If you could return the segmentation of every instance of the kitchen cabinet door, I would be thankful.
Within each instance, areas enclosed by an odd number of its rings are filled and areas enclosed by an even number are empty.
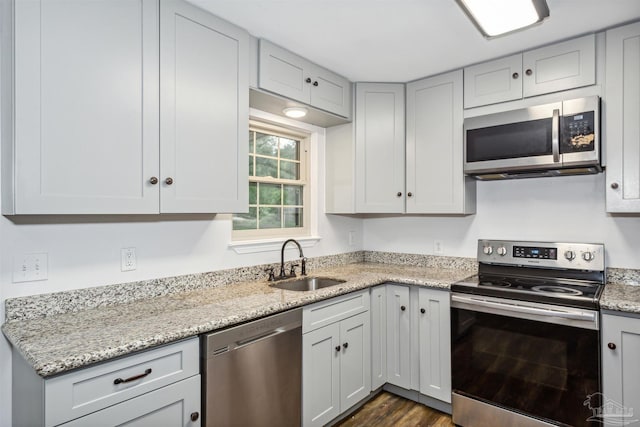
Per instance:
[[[475,212],[475,180],[464,176],[463,169],[463,108],[462,69],[407,84],[407,129],[406,152],[406,213],[453,214],[469,214]]]
[[[528,97],[596,84],[595,47],[595,33],[586,36],[528,51],[523,53],[522,67],[524,74],[522,79],[524,97]]]
[[[606,31],[606,72],[605,113],[607,166],[606,173],[606,207],[608,212],[617,213],[640,213],[640,44],[640,22]]]
[[[167,386],[135,398],[61,425],[70,427],[91,426],[124,425],[135,427],[154,427],[158,426],[175,427],[200,427],[200,374]]]
[[[516,54],[511,56],[479,64],[464,68],[464,108],[469,108],[513,100],[522,98],[522,54]]]
[[[342,349],[342,343],[340,339],[340,323],[334,323],[304,334],[303,335],[303,426],[323,426],[340,414],[340,356]]]
[[[419,310],[418,317],[420,360],[420,393],[451,404],[451,361],[450,306],[450,293],[446,291],[424,288],[419,288]]]
[[[411,389],[411,347],[410,324],[410,309],[409,300],[410,288],[407,286],[395,285],[387,285],[387,382],[406,389]]]
[[[355,140],[356,152],[356,212],[361,213],[404,213],[405,183],[405,84],[361,83],[356,85],[356,116],[355,120],[356,132]]]
[[[351,85],[348,80],[330,71],[314,65],[314,76],[311,83],[310,100],[310,105],[323,110],[345,117],[351,117]]]
[[[73,214],[158,213],[159,186],[149,182],[150,177],[158,177],[158,130],[159,124],[158,85],[158,2],[153,0],[134,0],[123,2],[104,0],[7,1],[6,15],[14,14],[13,21],[5,16],[5,23],[13,23],[3,28],[3,57],[7,62],[3,71],[3,177],[3,214]]]
[[[340,405],[341,411],[345,411],[369,395],[371,388],[370,338],[371,340],[369,313],[363,313],[344,320],[340,322],[340,340],[342,347],[340,358]]]
[[[248,208],[248,150],[246,140],[248,134],[249,36],[245,30],[234,26],[182,0],[169,0],[161,2],[161,141],[160,176],[161,198],[160,211],[164,213],[223,213],[246,212]]]
[[[384,385],[387,381],[387,341],[386,294],[386,285],[381,285],[371,289],[371,389],[375,390]]]
[[[611,417],[611,423],[605,425],[629,425],[638,420],[637,408],[640,408],[640,365],[638,361],[640,357],[640,318],[635,318],[602,313],[602,365],[603,393],[606,400],[613,401],[613,405],[622,405],[624,410],[631,411],[634,416],[620,417]],[[626,421],[622,422],[612,423],[615,421]]]

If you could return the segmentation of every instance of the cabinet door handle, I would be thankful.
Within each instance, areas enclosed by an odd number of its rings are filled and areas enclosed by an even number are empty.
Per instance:
[[[616,344],[612,342],[609,342],[611,343],[607,343],[609,344],[607,345],[609,349],[614,350],[616,349]]]
[[[406,309],[407,308],[403,305],[400,307],[401,311],[405,311]]]
[[[348,342],[345,342],[343,345],[343,347],[344,349],[348,348]]]
[[[194,412],[190,414],[190,418],[193,423],[199,419],[199,414],[198,412]]]
[[[167,179],[166,177],[165,183],[168,185],[172,185],[174,181],[173,178],[169,177]]]
[[[413,196],[412,192],[408,192],[407,195],[408,197],[412,197]]]
[[[515,72],[512,74],[512,78],[515,79],[517,79],[519,77],[519,73]]]
[[[339,345],[335,347],[336,352],[339,352],[341,348],[341,346]]]
[[[159,182],[158,178],[154,176],[149,179],[150,184],[155,185]]]
[[[423,308],[421,308],[420,311],[423,315],[424,314],[426,313],[426,310]]]
[[[318,81],[314,81],[313,84],[313,86],[317,87],[318,85]]]
[[[402,196],[402,192],[397,192],[397,197],[401,197]]]
[[[525,72],[525,73],[527,76],[531,76],[533,73],[531,69],[527,69]]]
[[[312,79],[311,81],[311,77],[310,79],[309,77],[305,79],[306,84],[307,83],[311,83]]]
[[[113,383],[115,384],[113,385],[118,385],[118,384],[131,382],[142,378],[147,376],[152,372],[152,368],[147,368],[144,373],[137,375],[124,379],[120,378],[116,378]]]
[[[611,182],[611,188],[613,189],[617,189],[619,188],[619,184],[617,182],[613,182],[612,184]]]

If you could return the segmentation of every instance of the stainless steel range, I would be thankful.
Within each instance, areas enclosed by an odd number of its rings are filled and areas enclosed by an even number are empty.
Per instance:
[[[601,392],[599,348],[599,299],[605,283],[604,244],[595,244],[478,240],[478,274],[452,285],[452,399],[454,423],[463,427],[486,426],[589,426],[591,411],[584,404],[593,393]]]

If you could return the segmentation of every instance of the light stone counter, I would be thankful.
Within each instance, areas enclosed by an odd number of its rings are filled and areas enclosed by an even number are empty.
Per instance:
[[[138,298],[125,302],[30,318],[26,310],[20,318],[12,319],[3,325],[2,330],[7,338],[31,365],[39,375],[45,377],[199,334],[204,333],[386,282],[398,282],[447,290],[451,283],[473,274],[473,260],[442,257],[438,263],[422,262],[423,267],[406,265],[418,261],[413,258],[402,259],[378,254],[377,262],[391,262],[395,260],[399,264],[387,264],[362,262],[311,270],[310,275],[343,279],[347,282],[329,288],[306,292],[285,291],[271,287],[267,281],[246,281],[199,288],[148,298]],[[36,299],[42,307],[49,298],[64,299],[59,295],[52,293],[52,297],[42,296]],[[20,308],[32,302],[26,301],[7,301],[8,306]]]
[[[609,268],[607,272],[607,284],[600,300],[601,309],[617,311],[628,313],[640,313],[640,270],[620,269]]]

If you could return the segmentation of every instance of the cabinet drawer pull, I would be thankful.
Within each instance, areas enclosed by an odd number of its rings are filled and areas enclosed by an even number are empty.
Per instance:
[[[174,181],[173,178],[169,177],[167,179],[166,177],[165,183],[168,185],[172,185]]]
[[[344,349],[348,348],[348,342],[345,342],[343,345],[343,347]]]
[[[402,196],[402,192],[397,192],[397,197],[401,197]]]
[[[125,379],[119,378],[114,379],[114,384],[117,385],[122,383],[126,383],[134,381],[142,378],[147,376],[152,372],[152,368],[147,368],[143,374],[136,375]]]
[[[339,344],[338,346],[335,347],[336,352],[339,352],[341,348]]]
[[[420,311],[423,315],[424,314],[426,313],[426,310],[423,308],[421,308]]]
[[[408,197],[412,197],[413,196],[412,192],[408,192],[407,195]]]
[[[199,414],[198,412],[194,412],[190,414],[190,418],[193,423],[199,419]]]
[[[314,81],[313,84],[313,86],[317,87],[318,85],[318,81]]]
[[[617,182],[613,182],[612,184],[611,182],[611,188],[614,189],[618,189],[619,185]]]
[[[512,74],[512,78],[515,79],[517,79],[519,77],[519,73],[515,72]]]
[[[406,309],[407,308],[403,305],[400,307],[402,311],[405,311]]]
[[[157,184],[159,180],[158,179],[157,177],[151,177],[149,180],[150,184],[155,185]]]
[[[311,83],[312,79],[311,81],[311,77],[310,79],[309,77],[305,79],[306,84],[307,83]]]
[[[533,73],[531,69],[527,69],[525,72],[525,73],[527,76],[531,76]]]
[[[609,342],[611,343],[607,343],[609,344],[607,345],[609,349],[614,350],[616,349],[616,344],[612,342]]]

